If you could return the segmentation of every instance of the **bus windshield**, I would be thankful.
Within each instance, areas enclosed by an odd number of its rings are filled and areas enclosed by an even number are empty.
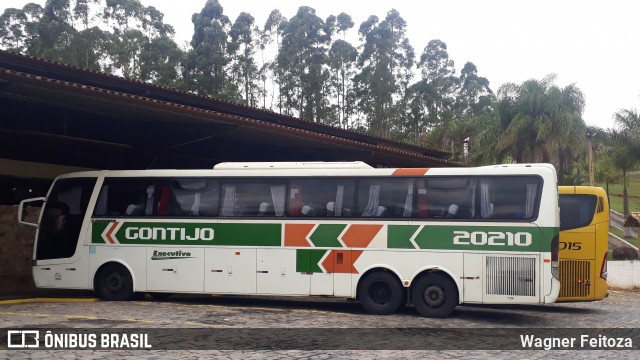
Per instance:
[[[562,210],[560,214],[560,230],[568,230],[583,227],[591,223],[595,213],[598,200],[597,196],[586,194],[576,194],[572,195],[563,195],[559,197],[559,205]]]

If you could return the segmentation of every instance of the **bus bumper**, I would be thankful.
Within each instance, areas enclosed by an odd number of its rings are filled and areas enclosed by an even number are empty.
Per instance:
[[[557,302],[556,301],[559,295],[560,289],[560,282],[558,279],[552,278],[551,285],[551,290],[550,294],[546,295],[545,294],[544,301],[545,304]]]

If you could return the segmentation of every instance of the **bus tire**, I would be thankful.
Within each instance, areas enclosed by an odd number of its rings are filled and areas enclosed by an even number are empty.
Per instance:
[[[359,287],[358,298],[364,308],[368,313],[378,315],[386,315],[394,313],[402,305],[403,299],[403,289],[397,278],[388,272],[375,272],[366,276],[362,281]]]
[[[448,316],[458,304],[458,292],[456,286],[449,277],[441,273],[430,273],[419,278],[414,285],[411,292],[411,300],[418,313],[425,317],[438,318],[443,318]]]
[[[122,265],[113,263],[104,266],[99,272],[96,277],[95,284],[95,289],[100,298],[107,301],[123,301],[131,299],[133,292],[133,283],[131,275],[127,269]]]

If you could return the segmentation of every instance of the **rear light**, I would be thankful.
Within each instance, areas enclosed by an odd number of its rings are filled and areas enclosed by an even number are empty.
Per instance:
[[[551,258],[552,276],[557,279],[559,279],[559,235],[556,235],[553,239],[551,245]]]
[[[606,281],[607,280],[608,272],[608,266],[607,268],[608,262],[607,257],[608,253],[605,253],[604,256],[602,264],[600,273],[600,277]]]

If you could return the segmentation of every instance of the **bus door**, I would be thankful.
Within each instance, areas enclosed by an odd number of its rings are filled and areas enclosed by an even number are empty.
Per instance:
[[[58,179],[54,184],[47,198],[42,212],[34,246],[34,259],[33,274],[36,287],[88,288],[89,284],[88,265],[88,254],[82,254],[84,241],[90,228],[83,226],[89,200],[96,182],[96,178],[69,178],[67,179]]]
[[[468,252],[463,254],[464,263],[463,276],[463,298],[465,303],[482,303],[483,299],[484,268],[483,263],[483,254],[479,253],[472,253]]]

